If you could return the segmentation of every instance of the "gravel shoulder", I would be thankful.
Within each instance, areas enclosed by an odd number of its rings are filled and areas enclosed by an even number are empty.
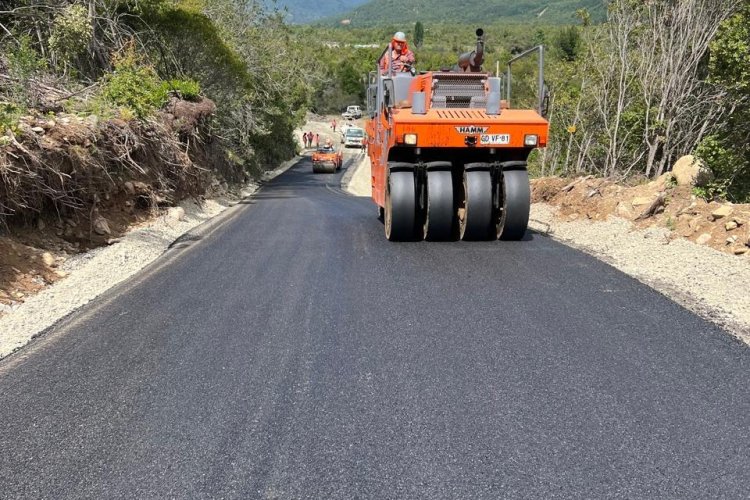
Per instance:
[[[354,196],[371,197],[371,170],[369,157],[363,155],[360,161],[352,165],[352,166],[342,180],[342,188]]]
[[[670,238],[670,230],[662,227],[639,228],[627,220],[613,215],[602,221],[584,220],[567,221],[559,216],[559,208],[545,203],[532,203],[529,228],[591,255],[648,285],[693,312],[719,325],[745,343],[750,344],[750,259],[740,258],[688,240]],[[367,159],[356,166],[349,181],[344,187],[352,194],[358,196],[370,196],[370,163]]]

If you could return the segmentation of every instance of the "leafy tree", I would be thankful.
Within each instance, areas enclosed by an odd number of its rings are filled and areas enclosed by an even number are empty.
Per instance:
[[[576,10],[575,16],[580,20],[583,27],[587,27],[591,25],[591,15],[589,11],[585,8],[581,8],[581,9]]]
[[[581,37],[578,28],[574,26],[569,26],[571,27],[564,28],[557,37],[556,44],[562,53],[563,57],[566,61],[574,61],[576,58],[579,52],[581,44]]]
[[[750,0],[745,0],[739,12],[724,22],[712,44],[709,68],[711,81],[726,88],[727,94],[724,100],[724,111],[727,117],[722,127],[713,134],[704,139],[696,152],[708,165],[716,175],[716,179],[705,194],[709,197],[714,195],[725,196],[737,202],[750,202],[750,144],[747,139],[750,135]]]
[[[66,63],[81,55],[89,45],[93,37],[93,28],[86,9],[83,5],[74,4],[68,6],[55,18],[49,40],[49,46],[52,51],[62,62]]]
[[[545,32],[543,29],[539,28],[535,31],[534,38],[534,45],[545,45],[547,37]]]
[[[414,44],[418,49],[422,46],[424,39],[424,28],[422,22],[416,21],[414,29]]]

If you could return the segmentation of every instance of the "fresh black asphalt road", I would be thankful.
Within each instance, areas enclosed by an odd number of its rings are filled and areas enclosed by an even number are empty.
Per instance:
[[[522,242],[388,243],[371,201],[346,195],[338,187],[341,174],[313,174],[306,158],[210,230],[183,239],[147,271],[59,323],[31,345],[0,362],[0,498],[304,498],[327,499],[382,498],[747,498],[750,493],[750,402],[749,351],[723,331],[603,263],[533,232]]]

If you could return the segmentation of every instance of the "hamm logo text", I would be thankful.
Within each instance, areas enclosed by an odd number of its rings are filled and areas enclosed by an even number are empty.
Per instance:
[[[487,131],[489,127],[479,126],[457,126],[456,129],[458,133],[466,135],[471,134],[482,134]]]

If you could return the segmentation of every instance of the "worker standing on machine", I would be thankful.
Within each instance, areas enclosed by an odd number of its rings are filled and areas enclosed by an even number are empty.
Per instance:
[[[393,37],[391,42],[386,52],[382,57],[380,61],[381,73],[387,73],[389,69],[389,63],[392,63],[393,72],[399,72],[410,71],[415,61],[415,57],[413,52],[408,47],[405,34],[402,32],[396,32]],[[390,59],[388,56],[388,49],[390,49]]]

